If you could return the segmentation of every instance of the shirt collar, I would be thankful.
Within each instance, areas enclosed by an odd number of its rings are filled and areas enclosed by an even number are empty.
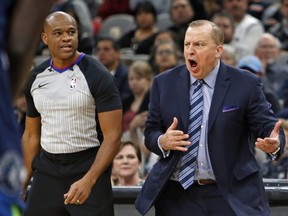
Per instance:
[[[217,76],[219,71],[220,65],[220,60],[218,60],[218,62],[214,69],[203,79],[205,81],[205,85],[206,83],[210,88],[214,88],[215,86]],[[190,74],[190,85],[194,84],[194,83],[197,79],[195,78]]]

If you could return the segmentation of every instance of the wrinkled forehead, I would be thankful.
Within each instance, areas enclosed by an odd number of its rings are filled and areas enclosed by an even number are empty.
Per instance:
[[[189,26],[187,29],[186,34],[192,36],[202,36],[202,35],[206,37],[207,36],[211,36],[212,32],[212,27],[210,25],[204,24],[205,25],[193,26]]]

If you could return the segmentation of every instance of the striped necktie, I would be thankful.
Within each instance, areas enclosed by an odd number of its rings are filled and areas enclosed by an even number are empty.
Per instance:
[[[180,163],[179,181],[184,189],[186,189],[193,184],[194,180],[194,174],[196,166],[196,162],[198,150],[200,135],[201,125],[202,121],[203,105],[203,95],[202,88],[203,80],[198,80],[192,85],[196,85],[192,96],[190,102],[189,121],[188,132],[189,136],[189,140],[192,144],[188,147],[188,151],[184,152],[182,155]]]

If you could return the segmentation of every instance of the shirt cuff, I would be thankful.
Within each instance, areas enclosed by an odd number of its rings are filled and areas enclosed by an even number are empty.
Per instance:
[[[276,160],[278,156],[278,154],[276,154],[280,151],[280,147],[278,147],[277,150],[272,153],[269,153],[271,160]]]

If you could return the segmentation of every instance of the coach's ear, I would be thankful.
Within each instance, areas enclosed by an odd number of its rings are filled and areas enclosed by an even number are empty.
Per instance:
[[[216,58],[220,58],[222,54],[224,49],[223,46],[224,45],[218,45],[216,49],[215,56]]]

